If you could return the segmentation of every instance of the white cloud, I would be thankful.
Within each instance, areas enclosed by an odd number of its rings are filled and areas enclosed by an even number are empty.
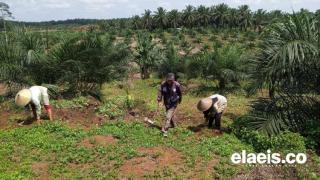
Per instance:
[[[320,8],[320,0],[0,0],[1,1],[9,4],[13,13],[17,20],[38,21],[77,18],[105,18],[126,17],[130,17],[136,14],[141,15],[145,9],[149,9],[155,11],[157,7],[161,6],[169,10],[174,9],[182,10],[185,6],[190,4],[196,6],[202,5],[210,6],[222,3],[226,3],[233,8],[243,4],[247,4],[254,10],[261,8],[269,10],[280,9],[286,11],[298,10],[301,8],[305,8],[313,11]]]
[[[63,2],[53,1],[52,0],[44,4],[45,8],[46,7],[55,9],[56,8],[60,9],[58,8],[67,8],[71,7],[71,4],[67,2],[61,1]]]

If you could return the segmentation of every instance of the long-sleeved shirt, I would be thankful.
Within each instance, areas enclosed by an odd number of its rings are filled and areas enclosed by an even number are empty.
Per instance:
[[[225,109],[227,106],[227,100],[224,96],[217,94],[216,94],[209,97],[213,99],[213,106],[214,110],[218,113],[222,113]]]
[[[49,94],[48,96],[47,88],[42,86],[33,86],[29,89],[31,93],[31,103],[35,106],[37,115],[39,118],[41,114],[41,98],[42,100],[44,105],[49,105]]]
[[[227,100],[224,96],[217,94],[208,97],[212,99],[212,105],[208,110],[203,112],[204,116],[206,119],[215,117],[216,113],[219,113],[217,114],[224,112],[224,111],[227,106]]]
[[[160,87],[158,91],[158,95],[157,100],[160,102],[163,98],[164,104],[167,110],[178,106],[176,105],[182,101],[182,96],[181,87],[179,83],[175,81],[173,83],[171,87],[166,81],[164,82],[162,82]]]

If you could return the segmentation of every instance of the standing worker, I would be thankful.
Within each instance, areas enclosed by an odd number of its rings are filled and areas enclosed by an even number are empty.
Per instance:
[[[54,120],[52,118],[52,109],[49,103],[49,97],[47,88],[42,86],[32,86],[32,87],[28,89],[24,89],[18,92],[15,98],[15,103],[19,106],[29,108],[31,107],[34,116],[38,123],[38,125],[41,121],[41,99],[47,112],[50,120]]]
[[[212,129],[213,121],[215,125],[214,128],[214,132],[217,133],[221,133],[221,119],[222,115],[225,111],[227,106],[227,100],[224,96],[217,94],[216,94],[206,98],[205,98],[199,101],[197,105],[197,107],[199,111],[203,112],[204,116],[204,117],[208,122],[208,127]]]
[[[180,84],[176,81],[175,80],[175,76],[173,73],[169,73],[166,78],[166,81],[162,82],[158,92],[158,98],[157,96],[158,105],[158,109],[163,98],[164,105],[166,110],[166,121],[162,128],[163,135],[167,137],[167,132],[169,128],[173,128],[176,126],[174,118],[175,118],[175,113],[177,106],[182,100],[182,96]]]

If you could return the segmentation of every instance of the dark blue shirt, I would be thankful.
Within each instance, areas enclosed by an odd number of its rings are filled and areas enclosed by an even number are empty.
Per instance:
[[[164,82],[162,82],[158,92],[158,96],[157,100],[160,101],[161,101],[163,97],[164,104],[167,110],[178,106],[176,105],[182,101],[182,98],[181,87],[179,83],[175,81],[173,83],[171,87],[166,81]]]

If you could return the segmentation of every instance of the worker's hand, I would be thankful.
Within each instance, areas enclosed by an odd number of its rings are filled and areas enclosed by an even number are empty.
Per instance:
[[[156,111],[156,115],[159,115],[160,111],[160,109],[161,101],[158,101],[158,103]]]

